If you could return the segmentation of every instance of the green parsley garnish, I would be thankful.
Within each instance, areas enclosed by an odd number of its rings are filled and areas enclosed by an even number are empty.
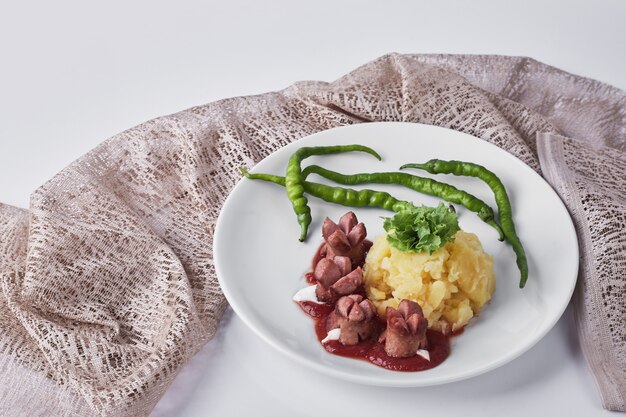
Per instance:
[[[387,239],[391,246],[405,252],[419,252],[426,251],[430,254],[443,246],[448,242],[454,241],[454,236],[459,229],[458,218],[452,206],[441,203],[436,208],[424,206],[408,208],[399,212],[390,218],[384,218],[384,228],[387,233]]]

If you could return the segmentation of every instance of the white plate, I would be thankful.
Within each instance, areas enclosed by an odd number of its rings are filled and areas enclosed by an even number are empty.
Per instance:
[[[321,223],[326,216],[336,220],[349,208],[309,198],[313,219],[306,243],[298,243],[299,227],[283,188],[273,184],[244,179],[234,189],[224,205],[217,223],[214,242],[216,271],[223,291],[232,308],[247,325],[272,346],[302,363],[327,374],[355,382],[385,386],[424,386],[452,382],[480,374],[509,362],[530,348],[550,330],[564,311],[572,294],[578,272],[578,245],[571,218],[558,196],[542,178],[517,158],[495,146],[469,135],[434,126],[406,123],[367,123],[333,129],[306,137],[279,150],[262,161],[250,171],[283,175],[289,157],[297,147],[356,143],[372,147],[382,155],[382,162],[366,154],[350,153],[305,159],[303,166],[315,163],[344,173],[392,171],[405,163],[426,161],[432,158],[466,160],[484,165],[499,176],[509,192],[518,233],[526,249],[529,263],[529,281],[523,291],[518,288],[519,276],[511,246],[498,241],[495,231],[463,207],[456,206],[461,227],[478,235],[486,251],[494,257],[497,287],[494,297],[480,316],[472,320],[462,335],[452,338],[450,356],[439,366],[427,371],[408,373],[385,370],[365,361],[340,357],[326,352],[316,339],[312,320],[292,300],[293,294],[305,285],[304,275],[321,240]],[[495,208],[495,202],[489,188],[478,179],[439,175],[437,179],[450,183],[479,197]],[[383,232],[380,216],[390,216],[384,209],[354,209],[360,221],[365,222],[370,240]],[[400,198],[431,206],[438,204],[438,199],[396,186],[367,185],[362,187],[385,190]],[[310,176],[311,180],[323,182],[319,177]]]

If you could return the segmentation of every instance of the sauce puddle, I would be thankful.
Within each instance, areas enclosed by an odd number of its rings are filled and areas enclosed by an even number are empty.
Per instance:
[[[327,335],[326,325],[328,317],[335,308],[331,305],[304,301],[298,303],[305,313],[314,319],[317,338],[327,352],[340,356],[368,361],[378,366],[389,370],[409,372],[422,371],[436,367],[446,359],[450,352],[450,346],[449,337],[433,330],[427,330],[427,336],[429,344],[428,350],[430,357],[430,361],[418,355],[407,358],[397,358],[387,355],[384,348],[384,344],[377,341],[378,335],[384,328],[384,323],[380,323],[380,328],[375,337],[352,346],[347,346],[336,340],[332,340],[325,343],[321,342]]]

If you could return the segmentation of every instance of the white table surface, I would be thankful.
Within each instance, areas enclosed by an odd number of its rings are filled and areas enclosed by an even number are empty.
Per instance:
[[[29,193],[59,170],[109,136],[154,117],[222,98],[276,90],[302,79],[333,80],[352,69],[387,52],[428,53],[484,53],[531,56],[546,63],[626,89],[626,3],[622,0],[600,1],[403,1],[269,1],[110,1],[106,2],[58,1],[1,2],[0,11],[0,201],[27,208]],[[579,349],[570,307],[554,329],[529,352],[499,369],[466,381],[437,387],[414,389],[382,389],[334,380],[298,365],[261,341],[229,310],[215,338],[184,368],[154,410],[152,416],[302,416],[332,415],[416,414],[482,416],[600,416],[610,414],[602,409],[593,381]]]

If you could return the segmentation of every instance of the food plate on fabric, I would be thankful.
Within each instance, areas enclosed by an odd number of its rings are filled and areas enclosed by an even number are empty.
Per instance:
[[[553,327],[564,311],[572,295],[578,271],[578,246],[574,227],[567,210],[556,193],[535,171],[511,154],[485,141],[463,133],[434,126],[409,123],[366,123],[327,130],[301,139],[277,151],[253,167],[250,171],[283,175],[289,158],[298,147],[351,144],[356,143],[374,148],[382,157],[382,162],[360,152],[307,158],[302,165],[319,164],[329,169],[345,173],[397,171],[402,164],[428,161],[433,158],[469,161],[483,165],[498,175],[508,190],[517,231],[524,245],[528,259],[529,277],[525,289],[519,289],[519,273],[511,246],[500,242],[496,232],[463,206],[457,206],[460,228],[478,235],[485,251],[494,258],[496,290],[491,301],[478,316],[473,318],[462,334],[451,339],[451,354],[437,367],[422,372],[400,372],[383,369],[364,361],[329,354],[317,340],[311,320],[292,299],[293,295],[306,285],[305,274],[310,271],[311,261],[320,243],[322,221],[327,217],[337,219],[349,209],[309,197],[313,218],[308,238],[303,244],[298,241],[300,229],[283,187],[244,179],[235,187],[225,202],[217,222],[214,240],[214,258],[217,275],[222,289],[233,310],[251,329],[272,346],[301,363],[332,376],[364,384],[405,387],[436,385],[460,380],[484,373],[515,359],[534,345]],[[467,191],[495,207],[494,195],[485,184],[474,178],[432,175],[420,171],[419,176],[435,178]],[[380,217],[390,217],[390,212],[381,209],[358,208],[352,209],[367,227],[369,240],[384,233]],[[420,205],[436,206],[441,200],[398,186],[376,185],[375,188],[389,192],[396,197]],[[330,183],[316,176],[315,182]],[[370,184],[352,188],[374,188]]]

